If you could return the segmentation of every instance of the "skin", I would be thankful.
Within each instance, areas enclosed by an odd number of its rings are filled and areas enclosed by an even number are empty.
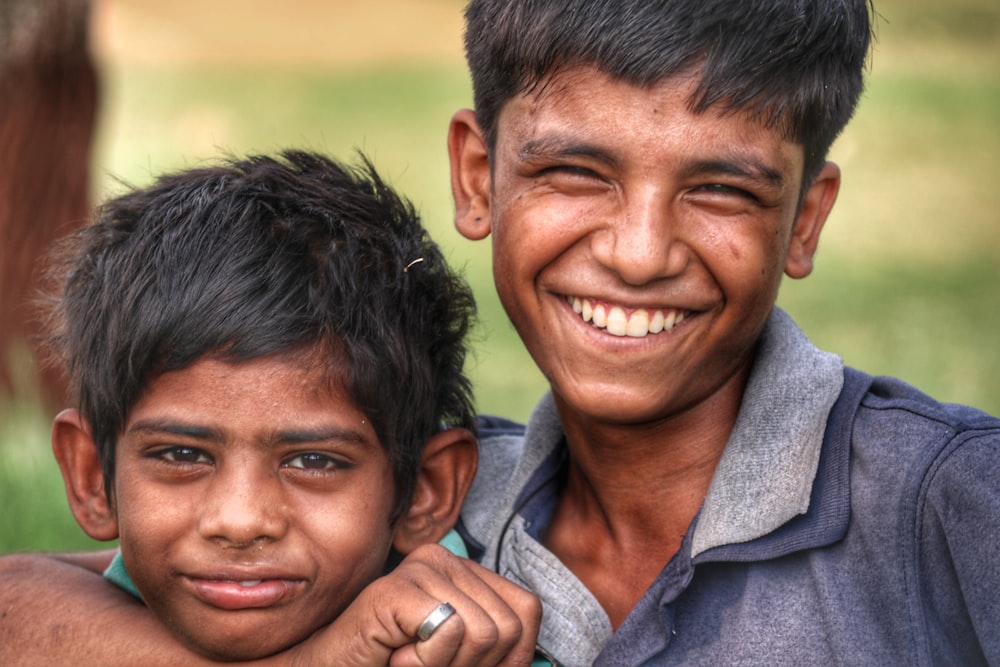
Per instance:
[[[376,580],[330,625],[285,652],[243,664],[308,666],[336,664],[340,667],[424,667],[433,666],[474,667],[530,665],[542,609],[536,597],[516,585],[470,561],[453,556],[441,547],[431,544],[416,548],[394,571]],[[18,612],[0,614],[0,662],[6,666],[117,665],[221,665],[197,653],[175,639],[143,603],[83,567],[77,554],[54,560],[51,556],[17,554],[0,557],[0,576],[3,580],[3,608]],[[457,612],[426,641],[413,641],[418,626],[442,599],[451,602]]]
[[[616,628],[679,545],[706,492],[738,411],[756,340],[773,305],[782,272],[795,279],[809,275],[820,232],[839,189],[839,169],[828,163],[800,200],[803,148],[739,115],[690,114],[684,102],[691,83],[675,79],[641,90],[589,70],[565,71],[534,95],[514,97],[500,113],[497,147],[490,157],[472,111],[457,112],[448,131],[457,228],[469,239],[493,238],[497,291],[535,361],[550,380],[566,431],[570,455],[568,476],[544,542],[592,590]],[[53,662],[60,646],[38,632],[57,623],[81,645],[98,632],[126,626],[131,636],[138,624],[79,572],[63,571],[31,557],[5,559],[0,570],[18,581],[39,582],[4,594],[21,612],[17,623],[0,623],[0,632],[28,660]],[[631,313],[639,309],[683,312],[684,319],[668,331],[636,338],[616,336],[583,321],[566,300],[571,295]],[[131,664],[133,656],[113,649],[128,645],[129,635],[110,640],[88,649],[106,664]],[[84,598],[105,610],[91,633],[87,631]],[[341,630],[341,618],[323,634],[328,637]],[[72,586],[70,595],[60,594],[54,582]],[[431,588],[440,601],[442,589],[436,582]],[[299,648],[316,648],[313,639]],[[374,614],[385,607],[371,603]]]
[[[596,594],[616,628],[676,550],[703,498],[736,418],[757,341],[774,304],[783,273],[797,279],[810,274],[818,237],[839,188],[839,169],[828,163],[802,197],[803,148],[747,117],[710,110],[698,116],[687,109],[693,82],[674,78],[642,89],[585,68],[560,72],[531,93],[512,98],[500,111],[495,149],[489,155],[472,112],[462,110],[453,118],[449,137],[458,230],[472,240],[492,235],[494,275],[500,300],[532,356],[551,384],[571,451],[569,475],[544,542]],[[655,334],[643,323],[658,313],[675,323]],[[611,323],[598,314],[585,321],[585,311],[603,309]]]
[[[116,527],[125,564],[148,605],[181,639],[208,656],[246,658],[267,655],[300,641],[341,612],[363,587],[380,575],[394,538],[390,518],[394,490],[390,461],[368,420],[340,388],[326,389],[322,373],[290,360],[270,357],[234,364],[208,358],[156,378],[130,412],[116,448],[115,501],[108,527]]]
[[[108,503],[99,461],[85,421],[76,410],[66,410],[54,420],[53,448],[65,478],[71,509],[86,532],[97,539],[119,538],[125,564],[148,606],[144,606],[105,581],[86,578],[85,573],[45,566],[74,591],[57,606],[72,622],[60,626],[59,641],[22,623],[0,626],[22,664],[61,664],[70,649],[80,655],[89,650],[100,664],[158,664],[201,664],[199,660],[253,660],[277,654],[268,664],[327,664],[333,654],[340,665],[436,665],[527,664],[532,654],[541,610],[536,598],[508,581],[433,544],[454,524],[476,467],[476,440],[465,429],[448,429],[432,436],[424,448],[413,500],[403,516],[389,524],[395,498],[390,460],[369,421],[339,385],[332,386],[310,356],[269,356],[236,364],[206,357],[183,369],[158,375],[131,409],[117,444],[113,503]],[[444,599],[458,610],[428,641],[414,642],[417,626]],[[103,627],[101,645],[89,645],[87,599]],[[381,577],[391,547],[409,555],[392,573]],[[29,602],[30,588],[8,591],[8,599],[25,601],[30,614],[39,602]],[[76,564],[104,567],[107,559],[78,556]],[[135,630],[142,630],[142,647],[134,647]]]

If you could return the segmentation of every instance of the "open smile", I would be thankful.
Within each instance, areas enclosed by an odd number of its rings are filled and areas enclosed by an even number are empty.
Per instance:
[[[588,298],[568,296],[567,300],[575,313],[579,314],[584,321],[615,336],[642,337],[671,330],[689,315],[690,311],[668,308],[633,308],[601,302]]]

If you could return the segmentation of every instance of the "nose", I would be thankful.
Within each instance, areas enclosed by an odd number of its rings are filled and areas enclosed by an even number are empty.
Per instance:
[[[287,514],[281,491],[281,483],[276,470],[256,469],[251,466],[234,464],[222,467],[216,472],[203,498],[199,526],[202,537],[224,547],[241,549],[281,539],[288,530]]]
[[[625,283],[632,285],[644,285],[659,279],[675,276],[683,272],[690,259],[690,250],[681,237],[679,219],[672,211],[670,199],[652,187],[642,191],[632,193],[614,212],[603,229],[593,239],[592,250],[597,260],[618,274]]]

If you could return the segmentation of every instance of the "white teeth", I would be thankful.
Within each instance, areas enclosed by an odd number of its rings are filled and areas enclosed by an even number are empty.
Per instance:
[[[637,309],[627,321],[627,325],[625,334],[631,337],[643,337],[650,332],[650,324],[648,311],[644,309]]]
[[[599,328],[605,328],[607,325],[607,313],[604,305],[598,304],[593,307],[592,316],[592,321],[593,325]]]
[[[664,328],[665,319],[662,311],[657,309],[649,320],[649,325],[648,329],[649,333],[660,333]]]
[[[622,308],[616,306],[611,308],[607,315],[606,328],[609,333],[618,336],[622,336],[626,335],[629,324],[629,320]]]
[[[237,582],[240,586],[245,587],[252,587],[260,584],[262,580],[251,580],[247,581],[241,581]]]
[[[683,311],[673,310],[637,308],[629,314],[620,306],[610,306],[600,303],[595,303],[589,299],[569,296],[568,301],[575,313],[579,314],[585,322],[591,322],[595,327],[605,329],[609,333],[616,336],[641,337],[670,330],[685,318]]]

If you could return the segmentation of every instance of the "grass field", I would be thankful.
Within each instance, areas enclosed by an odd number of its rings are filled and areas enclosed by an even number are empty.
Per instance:
[[[159,3],[119,0],[96,3],[94,36],[105,80],[95,188],[99,197],[121,189],[116,178],[143,185],[158,171],[196,163],[222,152],[266,151],[285,146],[310,147],[346,157],[357,146],[369,153],[386,177],[415,201],[454,265],[464,267],[482,309],[476,356],[471,368],[481,409],[524,419],[545,385],[503,317],[492,290],[488,244],[465,243],[452,228],[444,137],[449,114],[472,103],[460,47],[460,3],[456,0],[365,2],[299,2],[294,16],[268,16],[274,5],[263,0]],[[993,0],[886,0],[877,4],[881,17],[868,90],[855,120],[835,147],[833,157],[844,169],[844,187],[823,241],[814,276],[784,286],[780,300],[817,343],[867,371],[897,375],[943,399],[969,403],[1000,414],[1000,240],[996,200],[1000,147],[1000,5]],[[5,406],[0,421],[0,550],[80,548],[87,545],[67,512],[58,474],[47,447],[49,415],[29,401]]]

